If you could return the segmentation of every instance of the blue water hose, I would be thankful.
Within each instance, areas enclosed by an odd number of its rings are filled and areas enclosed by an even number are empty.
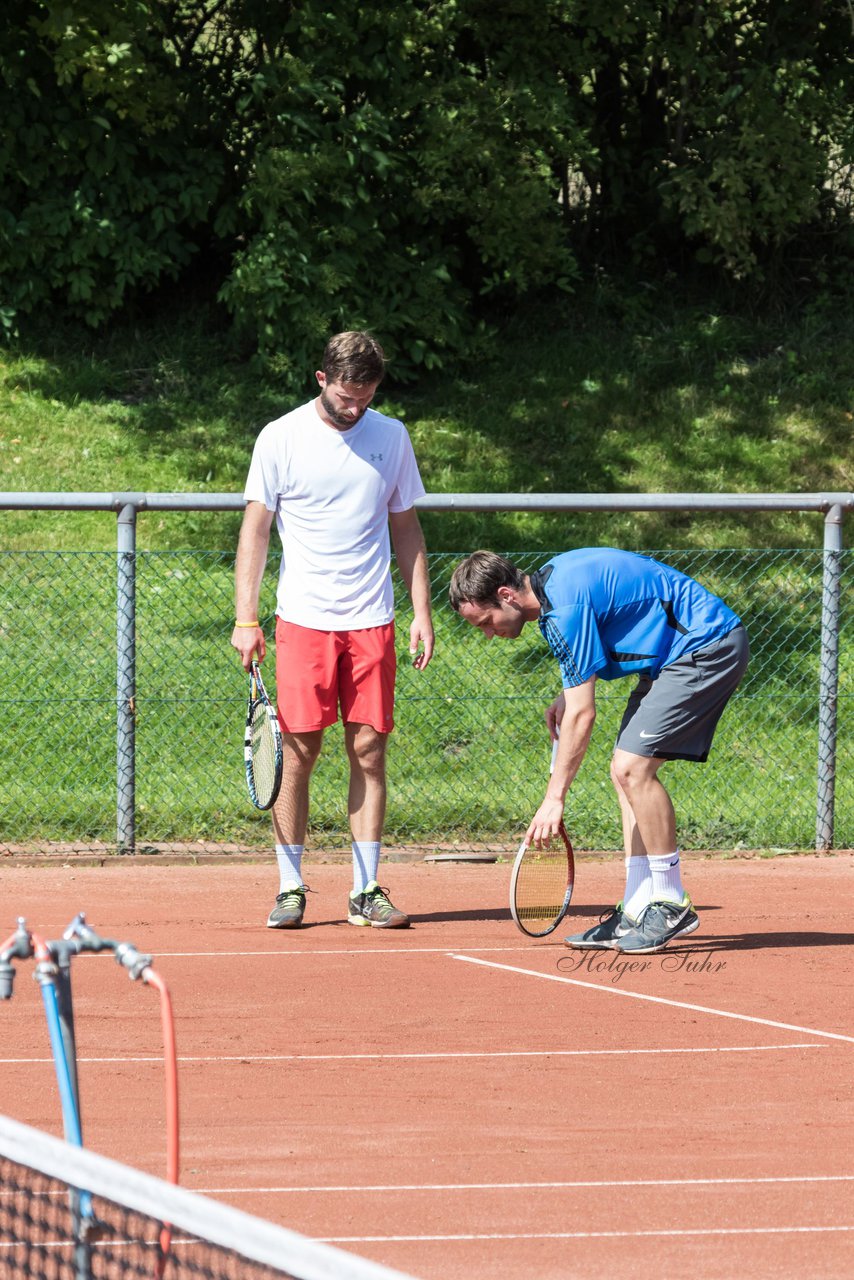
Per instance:
[[[78,1147],[83,1147],[79,1109],[62,1034],[56,980],[55,967],[49,963],[42,963],[37,966],[36,975],[41,987],[60,1098],[66,1141]],[[91,1193],[80,1190],[80,1212],[84,1219],[93,1217]]]

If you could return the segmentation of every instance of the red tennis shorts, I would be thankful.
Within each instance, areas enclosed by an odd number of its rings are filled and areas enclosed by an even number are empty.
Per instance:
[[[392,732],[396,662],[394,624],[348,631],[326,631],[311,629],[276,618],[276,669],[278,714],[283,730],[290,733],[305,733],[325,728],[337,722],[339,704],[343,723],[368,723],[379,733]]]

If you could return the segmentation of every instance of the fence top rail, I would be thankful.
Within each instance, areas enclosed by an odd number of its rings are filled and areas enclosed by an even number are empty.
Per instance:
[[[433,511],[562,511],[629,510],[640,511],[668,510],[811,511],[854,510],[854,492],[832,492],[792,493],[429,493],[415,502],[418,509]],[[246,505],[241,493],[175,492],[50,492],[0,491],[0,510],[102,510],[106,511],[185,510],[240,511]]]

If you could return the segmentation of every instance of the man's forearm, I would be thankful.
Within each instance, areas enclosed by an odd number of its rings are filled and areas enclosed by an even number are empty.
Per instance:
[[[269,530],[254,522],[244,526],[241,530],[235,564],[235,615],[237,621],[247,621],[256,619],[261,584],[266,564],[269,545]]]
[[[426,546],[420,524],[413,512],[412,518],[404,525],[392,521],[392,539],[398,567],[411,600],[414,613],[421,616],[429,616],[431,609],[431,593]]]
[[[548,797],[563,801],[583,762],[590,740],[595,719],[595,710],[586,710],[577,714],[565,714],[561,725],[561,729],[554,766],[546,793]]]

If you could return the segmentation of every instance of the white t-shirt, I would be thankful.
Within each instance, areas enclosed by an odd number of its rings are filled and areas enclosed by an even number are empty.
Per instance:
[[[264,427],[257,438],[244,492],[246,501],[260,501],[275,514],[283,549],[277,590],[277,614],[285,620],[318,630],[353,630],[387,624],[393,618],[393,591],[390,573],[389,513],[408,510],[425,492],[404,423],[369,408],[355,426],[341,432],[323,422],[312,400]]]

